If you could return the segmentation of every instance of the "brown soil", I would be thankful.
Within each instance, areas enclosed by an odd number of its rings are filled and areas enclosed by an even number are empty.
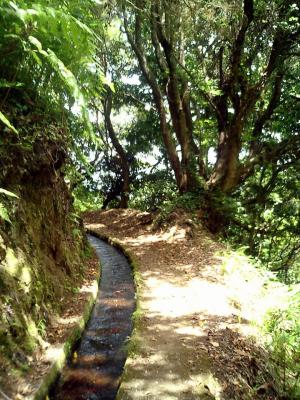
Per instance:
[[[85,215],[85,222],[88,228],[119,240],[122,244],[138,262],[138,270],[141,278],[138,289],[140,310],[142,315],[137,324],[134,351],[127,360],[126,369],[119,393],[118,399],[187,399],[226,399],[235,400],[252,399],[278,399],[271,376],[267,369],[266,353],[258,344],[255,330],[249,325],[247,302],[255,305],[256,291],[248,291],[248,283],[246,279],[233,288],[222,272],[222,260],[219,253],[225,248],[206,232],[197,226],[181,211],[176,212],[171,216],[168,227],[160,230],[154,230],[151,224],[152,215],[134,210],[110,210],[103,212],[90,212]],[[245,302],[245,290],[248,294]]]

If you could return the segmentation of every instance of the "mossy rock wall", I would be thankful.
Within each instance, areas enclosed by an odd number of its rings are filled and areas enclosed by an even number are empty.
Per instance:
[[[19,198],[0,196],[0,201],[7,211],[11,222],[0,219],[0,369],[19,372],[27,367],[27,357],[36,348],[43,345],[43,337],[51,315],[59,313],[66,293],[74,288],[82,275],[84,253],[87,245],[82,226],[75,214],[72,205],[73,201],[64,179],[63,169],[67,157],[64,142],[59,140],[59,136],[46,139],[39,134],[35,139],[31,136],[31,146],[26,146],[17,142],[9,141],[0,143],[0,187],[15,193]]]

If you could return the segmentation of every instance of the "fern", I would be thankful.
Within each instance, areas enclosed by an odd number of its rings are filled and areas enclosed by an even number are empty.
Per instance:
[[[75,102],[79,109],[82,117],[88,129],[89,139],[93,139],[94,137],[92,127],[90,123],[88,112],[85,99],[83,94],[74,75],[57,56],[51,49],[44,50],[39,40],[33,36],[29,36],[28,40],[34,45],[39,53],[44,56],[53,69],[58,75],[64,84],[68,91],[70,95],[74,98]]]
[[[1,219],[7,222],[11,223],[10,217],[6,207],[5,207],[3,203],[0,202],[0,219]],[[19,198],[17,195],[12,192],[2,188],[0,188],[0,194],[1,194],[7,197]]]
[[[12,192],[2,188],[0,188],[0,193],[10,197],[19,198],[16,194]]]
[[[0,219],[4,219],[3,220],[8,222],[11,223],[11,221],[9,217],[8,212],[4,205],[0,202]]]
[[[88,78],[91,66],[94,61],[95,47],[95,40],[101,40],[89,27],[70,13],[65,6],[51,7],[45,4],[22,1],[18,2],[10,1],[4,1],[0,7],[0,14],[9,18],[13,16],[14,24],[9,26],[10,34],[14,36],[13,40],[18,40],[21,45],[20,50],[30,55],[35,64],[37,69],[50,70],[45,67],[46,62],[55,73],[50,75],[47,83],[49,87],[47,95],[50,103],[57,103],[61,107],[61,98],[67,103],[68,97],[71,105],[74,101],[77,109],[78,108],[86,129],[82,129],[81,136],[91,141],[96,141],[90,121],[84,93],[82,87],[88,92],[90,83],[86,81],[81,84],[79,80],[82,77]],[[60,96],[64,88],[66,96]],[[8,125],[9,121],[5,121],[6,126],[12,127]],[[4,122],[3,118],[0,114],[0,119]]]
[[[0,120],[10,129],[15,133],[18,134],[18,131],[14,128],[9,121],[1,111],[0,112]]]

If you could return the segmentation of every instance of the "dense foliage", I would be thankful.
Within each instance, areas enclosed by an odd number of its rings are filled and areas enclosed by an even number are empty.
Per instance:
[[[268,333],[271,334],[271,341],[269,345],[271,350],[276,371],[275,371],[283,385],[283,391],[288,392],[291,399],[297,399],[300,395],[300,369],[299,364],[300,350],[299,346],[300,324],[300,299],[299,288],[290,293],[290,296],[286,306],[281,310],[277,310],[270,313],[266,321],[265,326]]]
[[[75,147],[79,137],[90,142],[93,138],[86,105],[91,87],[84,78],[91,75],[91,63],[94,59],[96,36],[84,22],[91,21],[86,13],[89,8],[80,8],[76,2],[64,2],[0,1],[0,204],[0,345],[1,397],[6,383],[2,378],[3,371],[8,371],[13,382],[31,367],[29,355],[35,350],[42,351],[46,329],[53,314],[59,315],[62,310],[61,298],[82,279],[86,240],[83,230],[72,206],[72,201],[65,177],[72,150],[80,156],[80,150]],[[75,105],[78,111],[76,115],[71,111]],[[70,120],[77,129],[71,130]]]
[[[244,0],[209,2],[198,0],[121,0],[113,2],[93,0],[35,1],[26,0],[14,1],[3,0],[0,5],[0,167],[2,171],[0,186],[0,223],[9,224],[16,199],[11,191],[12,177],[5,172],[13,159],[12,152],[17,152],[20,162],[15,168],[21,170],[34,152],[49,152],[54,171],[62,166],[68,184],[75,196],[75,204],[80,210],[103,207],[135,207],[145,210],[160,210],[162,216],[179,206],[197,212],[197,218],[214,233],[219,233],[271,270],[285,283],[292,284],[300,282],[300,186],[299,182],[300,164],[300,123],[299,0]],[[279,317],[273,330],[279,338],[273,346],[279,355],[283,326]],[[294,311],[288,311],[282,318],[288,321]],[[37,162],[43,163],[42,155]]]

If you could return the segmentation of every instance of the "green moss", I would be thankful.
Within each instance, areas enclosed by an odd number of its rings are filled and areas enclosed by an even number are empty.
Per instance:
[[[36,348],[38,344],[35,337],[27,336],[24,342],[24,343],[23,347],[27,354],[28,353],[33,353],[33,352]]]
[[[25,374],[27,370],[27,364],[16,359],[14,354],[24,354],[25,358],[42,344],[45,337],[50,314],[60,314],[62,307],[62,302],[58,300],[64,297],[68,287],[73,293],[78,292],[78,287],[83,276],[84,267],[84,251],[91,255],[90,249],[85,250],[85,240],[81,225],[76,221],[72,220],[66,210],[73,210],[69,204],[69,196],[64,182],[57,175],[54,180],[49,181],[49,185],[37,186],[29,183],[24,186],[18,186],[14,191],[19,194],[19,199],[16,207],[11,214],[12,225],[0,225],[0,369],[4,366],[15,370],[15,374]]]
[[[82,251],[81,252],[81,257],[84,259],[90,259],[93,255],[93,249],[88,242],[84,247]]]

